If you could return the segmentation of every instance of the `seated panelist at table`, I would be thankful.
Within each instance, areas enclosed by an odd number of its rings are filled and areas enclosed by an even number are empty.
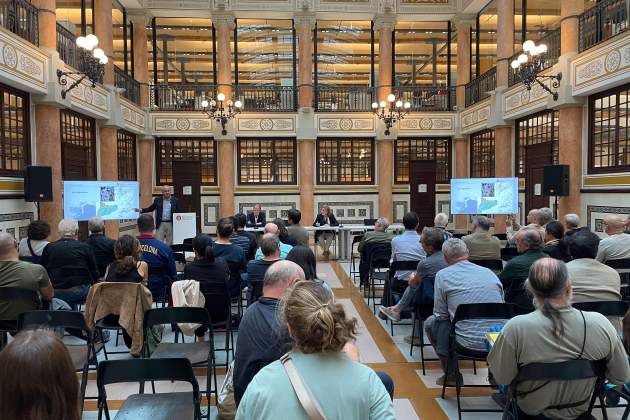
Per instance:
[[[141,213],[146,213],[155,212],[155,220],[156,230],[155,237],[160,240],[170,245],[173,243],[173,227],[172,220],[173,214],[179,212],[178,203],[178,199],[172,195],[172,191],[170,186],[166,185],[162,187],[162,196],[154,198],[153,202],[149,207],[143,208],[136,208],[135,211]]]
[[[313,224],[314,227],[335,226],[340,226],[329,206],[323,205]],[[328,256],[330,254],[329,250],[334,236],[334,230],[326,231],[328,230],[319,230],[315,232],[315,240],[320,246],[323,252],[324,256]]]
[[[259,204],[254,205],[252,212],[247,213],[247,227],[262,227],[266,224],[266,220],[265,213],[261,209],[261,205]]]

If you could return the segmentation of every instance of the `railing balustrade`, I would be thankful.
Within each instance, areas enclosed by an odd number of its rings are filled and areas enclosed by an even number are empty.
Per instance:
[[[267,111],[270,112],[292,112],[296,110],[297,98],[297,92],[293,86],[261,85],[234,85],[235,94],[235,98],[241,101],[245,112]]]
[[[628,18],[628,6],[625,0],[603,0],[598,2],[591,8],[579,16],[579,52],[582,52],[628,29],[629,25]]]
[[[535,43],[538,45],[545,44],[548,49],[545,54],[544,69],[550,68],[557,63],[561,53],[560,42],[560,28],[550,32],[545,36]],[[510,87],[522,81],[519,71],[514,69],[510,66],[508,66],[508,86]],[[513,55],[508,62],[509,64],[523,52],[519,52]]]
[[[39,45],[38,40],[39,33],[38,20],[39,9],[33,5],[27,0],[0,0],[0,25],[24,39],[35,45]]]
[[[495,90],[496,86],[496,67],[493,67],[472,81],[465,85],[465,106],[470,106],[480,101],[489,97],[491,92]]]
[[[116,66],[114,66],[115,87],[124,89],[121,95],[127,99],[139,105],[140,95],[140,84],[131,76],[124,72],[125,71]]]
[[[178,84],[162,84],[152,85],[150,89],[150,104],[152,109],[158,111],[199,111],[203,109],[201,104],[204,99],[216,98],[216,85],[210,84],[176,83]]]
[[[372,110],[371,105],[374,100],[374,88],[367,86],[324,85],[319,85],[314,88],[314,107],[317,112],[364,112]]]
[[[421,111],[452,111],[456,104],[455,97],[455,87],[436,86],[410,85],[408,86],[397,86],[392,89],[397,99],[411,103],[410,111],[414,112]]]

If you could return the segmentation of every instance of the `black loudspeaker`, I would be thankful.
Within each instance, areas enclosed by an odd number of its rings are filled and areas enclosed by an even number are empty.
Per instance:
[[[569,171],[569,165],[548,165],[544,167],[543,195],[548,196],[569,196],[569,182],[570,178]]]
[[[24,182],[25,202],[44,202],[53,201],[52,182],[52,168],[47,166],[27,166],[25,171]]]

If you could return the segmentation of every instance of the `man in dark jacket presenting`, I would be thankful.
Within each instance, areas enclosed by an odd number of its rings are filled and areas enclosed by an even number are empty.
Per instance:
[[[152,205],[146,208],[136,208],[135,211],[141,213],[155,212],[155,221],[157,230],[155,236],[158,239],[170,245],[173,243],[173,214],[179,212],[177,197],[172,196],[171,186],[165,185],[162,188],[162,197],[155,197]]]

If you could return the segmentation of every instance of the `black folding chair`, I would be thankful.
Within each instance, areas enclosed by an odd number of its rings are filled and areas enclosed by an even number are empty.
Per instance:
[[[569,381],[589,379],[596,379],[591,396],[582,401],[570,401],[544,408],[547,409],[559,409],[580,406],[589,401],[588,410],[579,416],[577,420],[584,420],[593,418],[591,414],[596,400],[600,400],[603,419],[607,420],[607,414],[601,390],[605,379],[605,360],[594,361],[583,359],[576,359],[562,362],[548,363],[533,363],[519,367],[517,376],[509,387],[504,413],[504,419],[519,420],[518,397],[518,385],[526,381]]]
[[[575,302],[571,305],[575,308],[583,311],[596,312],[608,317],[624,317],[630,307],[630,303],[626,301],[594,301],[592,302]]]
[[[502,248],[500,252],[501,256],[501,260],[506,261],[508,261],[517,256],[518,256],[518,251],[516,247],[504,247],[506,248]]]
[[[98,346],[94,343],[92,331],[89,330],[84,316],[81,312],[75,311],[64,311],[60,310],[54,311],[44,310],[21,313],[18,317],[17,326],[18,330],[33,328],[41,328],[52,329],[57,328],[70,329],[81,333],[86,340],[86,345],[82,344],[73,345],[64,343],[70,355],[76,371],[82,373],[80,389],[81,405],[81,411],[83,411],[83,401],[86,399],[95,399],[98,397],[86,397],[85,395],[88,378],[88,371],[92,365],[94,371],[98,365],[97,354],[104,345],[100,342]]]
[[[227,283],[228,279],[223,282],[208,282],[204,283],[202,291],[206,301],[205,306],[209,314],[213,330],[225,328],[225,345],[224,350],[226,354],[226,360],[225,367],[229,366],[229,356],[230,352],[234,358],[233,317],[231,307],[231,299]],[[218,366],[224,366],[221,364],[214,364]]]
[[[388,273],[387,284],[385,288],[387,291],[389,296],[387,301],[393,303],[395,300],[396,295],[402,296],[406,287],[408,287],[408,282],[402,281],[397,283],[395,277],[396,271],[416,271],[419,261],[395,261],[391,263]],[[409,323],[401,322],[395,322],[389,319],[387,321],[390,325],[390,332],[393,337],[393,331],[394,325],[410,325]],[[404,288],[400,287],[404,285]]]
[[[175,244],[171,245],[171,248],[174,253],[177,252],[181,253],[188,252],[194,252],[194,250],[192,244],[192,240],[191,243]]]
[[[261,281],[254,281],[256,282],[251,282],[249,288],[250,286],[251,290],[248,302],[248,306],[254,303],[255,302],[262,296],[263,292],[263,282]]]
[[[362,239],[364,235],[354,235],[351,245],[350,254],[351,261],[350,276],[353,281],[357,277],[359,277],[359,271],[356,265],[356,257],[359,256],[355,251],[355,245],[358,245]]]
[[[503,241],[507,241],[507,234],[505,233],[498,233],[491,235],[498,238],[498,239]]]
[[[459,420],[462,412],[482,412],[503,411],[501,410],[477,409],[469,409],[463,410],[461,407],[461,389],[463,386],[470,387],[487,387],[490,385],[464,385],[460,376],[459,365],[459,360],[478,361],[486,362],[488,351],[481,351],[473,349],[469,349],[459,344],[456,338],[456,327],[458,322],[473,320],[507,320],[519,314],[516,305],[505,303],[476,303],[474,304],[462,304],[457,307],[454,318],[451,322],[451,327],[449,335],[449,362],[447,366],[441,397],[444,399],[447,385],[450,371],[454,369],[456,381],[456,393],[458,413]],[[451,366],[450,360],[454,362],[454,366]]]
[[[144,317],[145,344],[144,349],[145,357],[153,359],[186,358],[195,367],[206,367],[206,388],[205,392],[207,399],[209,412],[210,397],[213,390],[211,383],[211,371],[214,387],[215,397],[218,390],[216,369],[214,365],[214,336],[209,316],[206,308],[188,307],[171,307],[146,310]],[[148,342],[153,326],[160,325],[176,324],[179,323],[190,323],[197,324],[208,329],[209,341],[198,341],[190,343],[170,343],[162,341],[153,352],[149,354]]]
[[[621,280],[621,294],[623,299],[627,301],[630,300],[630,259],[617,259],[615,260],[608,260],[604,263],[614,269],[619,273]]]
[[[144,394],[142,388],[139,394],[129,395],[118,411],[116,419],[128,420],[137,419],[166,420],[175,419],[201,419],[200,398],[199,386],[190,362],[187,358],[169,358],[167,359],[133,359],[104,361],[99,363],[97,375],[98,399],[98,419],[101,420],[104,412],[106,420],[110,420],[107,402],[106,385],[117,383],[153,381],[178,381],[191,383],[192,392],[177,392],[153,394]]]
[[[377,283],[383,287],[388,277],[388,270],[390,265],[391,251],[391,243],[369,243],[364,245],[362,258],[366,258],[369,269],[367,279],[367,283],[368,307],[372,299],[373,311],[376,315],[376,289]]]
[[[16,304],[21,303],[28,307],[28,310],[36,310],[41,309],[42,303],[39,295],[36,291],[22,288],[4,287],[0,287],[0,303]],[[18,329],[17,319],[0,319],[0,350],[2,350],[7,343],[7,333],[15,334]]]
[[[433,309],[433,304],[425,304],[421,305],[415,305],[412,318],[412,328],[410,350],[410,356],[413,356],[413,347],[419,347],[421,354],[421,362],[423,375],[426,375],[425,362],[430,361],[438,361],[440,358],[427,358],[424,354],[424,347],[431,346],[431,343],[425,341],[424,334],[424,322],[428,317],[432,315]],[[418,333],[420,344],[414,344],[414,341],[416,333],[416,326],[418,323]]]
[[[503,260],[480,259],[478,260],[469,260],[470,262],[475,264],[489,269],[495,272],[499,272],[503,270]]]
[[[195,238],[187,238],[183,240],[183,244],[188,244],[192,245],[193,239]]]

